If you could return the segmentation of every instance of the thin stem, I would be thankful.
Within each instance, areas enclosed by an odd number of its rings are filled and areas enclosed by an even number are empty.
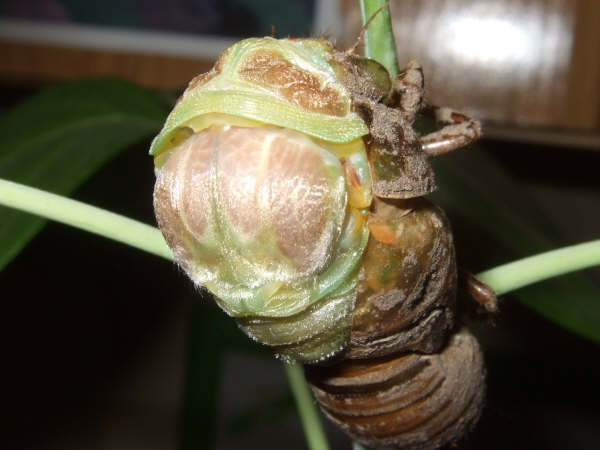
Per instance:
[[[24,211],[53,220],[103,236],[129,245],[167,259],[173,260],[173,256],[160,231],[156,228],[114,213],[77,201],[41,190],[6,180],[0,178],[0,205],[6,206]]]
[[[542,280],[600,264],[600,239],[589,242],[562,248],[522,259],[479,273],[478,278],[485,282],[499,295]]]
[[[311,394],[304,375],[302,366],[298,364],[285,364],[285,369],[292,391],[294,395],[308,444],[311,450],[328,450],[329,448],[327,440],[321,424],[320,417]]]
[[[368,20],[372,18],[374,14],[377,14],[368,25],[368,27],[365,32],[365,56],[375,60],[385,66],[392,78],[397,77],[399,70],[395,42],[392,27],[388,1],[384,0],[360,0],[363,25],[366,24]]]

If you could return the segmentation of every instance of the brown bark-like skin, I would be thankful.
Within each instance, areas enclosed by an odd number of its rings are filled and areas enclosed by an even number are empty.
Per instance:
[[[456,288],[456,267],[452,236],[449,224],[442,211],[423,198],[400,201],[376,199],[373,212],[369,220],[371,235],[364,257],[359,281],[357,302],[353,316],[351,343],[346,352],[347,358],[363,358],[383,356],[401,351],[435,352],[443,346],[447,333],[454,325],[455,294]]]
[[[485,388],[485,371],[482,353],[474,336],[465,328],[457,327],[455,320],[457,275],[452,235],[447,219],[442,211],[423,198],[396,200],[375,198],[368,224],[371,234],[361,265],[357,301],[353,316],[350,345],[336,361],[327,366],[307,366],[307,376],[317,400],[326,416],[341,427],[351,438],[372,448],[434,449],[459,440],[477,421],[482,410]]]
[[[311,367],[306,371],[314,393],[325,415],[339,426],[353,439],[372,448],[433,449],[458,440],[476,423],[482,410],[485,388],[485,371],[482,354],[476,339],[465,327],[453,334],[443,349],[438,353],[428,355],[415,353],[395,355],[365,362],[347,359],[331,367]]]
[[[367,144],[369,159],[373,181],[373,191],[378,197],[404,199],[419,197],[429,194],[436,189],[434,173],[428,161],[418,137],[412,127],[400,110],[383,104],[374,102],[367,98],[353,97],[353,105],[368,126],[370,132]]]
[[[392,83],[385,69],[376,62],[344,53],[339,53],[333,57],[331,63],[342,67],[340,80],[351,94],[353,108],[361,117],[369,128],[369,134],[366,139],[371,170],[373,194],[381,198],[408,199],[427,195],[436,189],[434,174],[418,136],[412,126],[416,115],[422,105],[423,81],[421,68],[414,62],[409,63],[407,69]],[[390,83],[386,84],[382,81],[385,77],[382,71],[386,74]]]
[[[482,354],[476,340],[466,329],[455,324],[457,275],[453,241],[450,226],[443,212],[422,197],[436,190],[434,175],[427,158],[468,145],[482,136],[479,122],[448,108],[424,107],[424,77],[420,65],[414,61],[389,85],[380,81],[384,77],[380,68],[346,56],[335,55],[333,59],[345,68],[341,80],[352,95],[352,106],[370,128],[366,139],[374,199],[368,223],[371,235],[361,265],[349,347],[327,366],[307,366],[307,374],[316,398],[325,414],[355,440],[373,448],[434,449],[459,440],[477,421],[481,412],[485,388],[485,371]],[[413,128],[417,113],[435,112],[435,118],[447,126],[420,138]]]

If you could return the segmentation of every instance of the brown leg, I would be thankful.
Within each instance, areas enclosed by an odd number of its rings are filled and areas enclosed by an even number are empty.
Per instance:
[[[393,92],[390,98],[387,102],[389,106],[398,107],[403,113],[405,119],[412,124],[417,114],[422,107],[424,92],[424,80],[422,68],[417,62],[410,60],[403,72],[399,74],[396,80]]]
[[[460,280],[460,284],[465,287],[467,291],[475,301],[489,313],[495,314],[499,311],[498,306],[498,300],[496,294],[493,289],[470,272],[461,269],[459,273]]]
[[[420,140],[424,152],[429,156],[437,156],[457,149],[468,145],[480,138],[482,134],[481,125],[479,122],[449,108],[445,108],[433,107],[424,112],[429,114],[433,113],[437,121],[448,124],[441,129],[421,137]]]

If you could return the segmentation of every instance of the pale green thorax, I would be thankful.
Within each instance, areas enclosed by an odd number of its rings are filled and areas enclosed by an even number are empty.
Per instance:
[[[215,113],[232,115],[294,130],[329,142],[341,144],[350,142],[368,134],[368,128],[360,117],[352,111],[350,95],[336,77],[334,70],[328,61],[333,51],[331,45],[320,39],[294,40],[280,40],[267,37],[246,39],[229,48],[221,57],[218,64],[217,74],[205,83],[194,88],[188,89],[169,116],[163,128],[151,145],[150,154],[154,155],[169,145],[170,139],[175,135],[178,128],[191,127],[194,132],[201,131],[189,123],[201,115]],[[337,89],[346,100],[346,113],[342,116],[324,114],[303,109],[240,77],[238,71],[239,66],[246,56],[257,49],[277,52],[292,64],[317,76],[324,85]]]

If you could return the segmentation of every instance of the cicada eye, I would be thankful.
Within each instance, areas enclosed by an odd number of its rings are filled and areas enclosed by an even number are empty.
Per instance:
[[[376,102],[385,101],[391,93],[392,87],[392,81],[388,72],[383,65],[374,60],[356,55],[352,54],[344,54],[343,58],[334,58],[331,62],[341,82],[348,87],[348,89],[356,95],[364,96]]]

